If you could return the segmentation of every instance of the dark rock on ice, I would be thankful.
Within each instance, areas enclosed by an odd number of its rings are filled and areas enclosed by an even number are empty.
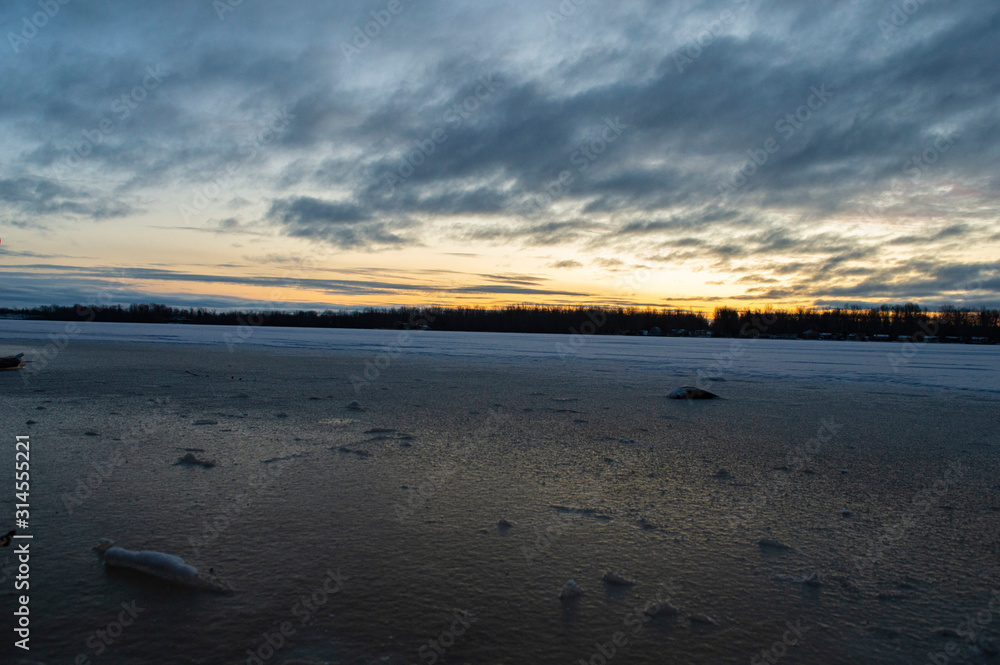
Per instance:
[[[769,539],[765,538],[758,541],[758,544],[761,549],[769,550],[788,551],[792,551],[793,548],[773,539]]]
[[[566,584],[560,592],[559,598],[564,601],[573,599],[579,597],[583,592],[583,590],[576,581],[571,579]]]
[[[688,386],[682,386],[671,391],[667,396],[669,399],[709,399],[718,397],[718,395],[699,388]]]
[[[211,468],[216,466],[216,462],[213,460],[200,459],[193,454],[189,452],[178,460],[174,465],[201,466],[204,468]]]
[[[617,586],[632,586],[636,584],[636,582],[623,576],[618,572],[608,570],[602,578],[602,581],[607,584]]]
[[[644,614],[651,617],[664,616],[675,616],[679,614],[679,610],[668,602],[652,603],[644,609]]]

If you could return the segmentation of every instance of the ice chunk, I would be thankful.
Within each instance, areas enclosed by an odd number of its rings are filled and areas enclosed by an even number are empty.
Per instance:
[[[668,602],[660,602],[656,603],[652,603],[644,609],[644,614],[651,617],[664,616],[676,616],[679,612],[679,610]]]
[[[113,541],[102,538],[94,549],[103,554],[105,566],[128,569],[170,582],[195,588],[220,592],[232,592],[231,588],[213,575],[200,573],[197,567],[190,565],[181,557],[163,552],[147,550],[131,550],[113,545]]]
[[[198,572],[197,568],[188,564],[180,557],[156,551],[143,550],[139,551],[130,550],[119,547],[111,547],[104,554],[105,565],[132,569],[171,581],[190,582],[197,578]]]
[[[602,581],[610,585],[625,586],[631,586],[636,584],[636,582],[625,577],[618,572],[609,570],[603,575]]]
[[[569,600],[578,597],[583,593],[583,590],[574,579],[570,579],[566,584],[560,593],[559,598],[562,600]]]
[[[674,389],[666,396],[671,399],[708,399],[717,398],[718,395],[702,389],[690,386],[683,386]]]

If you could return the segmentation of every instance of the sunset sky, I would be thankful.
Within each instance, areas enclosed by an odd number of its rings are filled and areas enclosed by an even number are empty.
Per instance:
[[[0,77],[0,308],[46,304],[155,302],[223,308],[333,308],[399,304],[618,303],[709,309],[719,304],[832,305],[904,302],[1000,306],[1000,5],[990,2],[834,0],[790,3],[759,0],[677,1],[526,0],[240,1],[7,0],[0,9]]]

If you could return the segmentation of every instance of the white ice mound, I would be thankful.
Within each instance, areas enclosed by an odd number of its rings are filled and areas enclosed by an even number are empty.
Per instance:
[[[131,550],[116,546],[110,540],[102,538],[95,549],[103,554],[105,565],[111,567],[125,568],[174,583],[195,588],[219,592],[232,592],[231,588],[213,575],[202,573],[194,566],[190,565],[181,557],[161,552],[148,550]]]
[[[180,557],[162,552],[145,550],[139,551],[130,550],[119,547],[111,547],[104,553],[105,565],[127,568],[172,581],[187,583],[195,581],[198,575],[198,569],[188,564]]]

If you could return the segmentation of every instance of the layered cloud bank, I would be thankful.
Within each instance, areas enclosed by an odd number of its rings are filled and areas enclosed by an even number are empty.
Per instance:
[[[1000,7],[937,1],[784,3],[749,0],[682,2],[507,1],[480,5],[410,0],[284,5],[248,1],[128,3],[10,2],[0,12],[3,33],[0,192],[0,266],[7,306],[105,298],[240,307],[279,298],[312,306],[430,302],[628,302],[705,307],[715,303],[833,304],[902,301],[998,306],[1000,294],[997,164]]]

